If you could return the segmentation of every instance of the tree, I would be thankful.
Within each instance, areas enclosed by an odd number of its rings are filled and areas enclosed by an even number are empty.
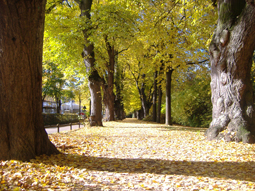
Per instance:
[[[172,125],[171,104],[171,91],[172,77],[173,69],[169,67],[168,71],[166,73],[166,113],[165,120],[166,118],[165,124],[168,125]]]
[[[57,65],[52,62],[48,63],[44,63],[43,66],[43,77],[42,96],[42,100],[43,102],[46,96],[54,97],[56,102],[57,108],[57,113],[60,113],[61,107],[61,96],[63,95],[63,91],[62,89],[65,81],[63,79],[64,75],[63,74],[57,67]]]
[[[254,4],[248,3],[254,1],[236,0],[217,0],[218,18],[218,23],[209,48],[211,63],[211,88],[212,96],[211,98],[213,106],[212,117],[212,121],[209,128],[206,133],[208,141],[218,138],[222,138],[227,141],[241,141],[247,143],[255,143],[255,127],[252,89],[251,74],[252,58],[255,47],[255,9]]]
[[[199,65],[197,66],[191,65],[188,71],[182,71],[177,69],[175,72],[174,77],[172,93],[172,112],[173,122],[179,124],[187,126],[198,127],[208,127],[211,121],[211,114],[212,108],[211,103],[210,84],[209,65]],[[183,72],[186,75],[179,75]]]
[[[159,80],[159,84],[157,90],[158,88],[158,100],[157,105],[158,103],[157,108],[157,117],[156,122],[159,123],[161,122],[161,108],[162,96],[163,92],[162,94],[162,89],[161,84],[162,80],[163,79]],[[161,76],[161,74],[163,71],[163,67],[162,64],[159,70],[159,76]]]
[[[212,28],[213,21],[211,11],[211,7],[207,2],[199,0],[200,1],[177,1],[151,0],[149,1],[144,1],[144,6],[146,7],[143,14],[147,16],[144,18],[140,28],[144,30],[142,34],[147,34],[142,37],[146,45],[144,45],[152,56],[153,64],[156,65],[156,68],[160,68],[161,64],[164,63],[164,68],[166,83],[166,124],[168,125],[172,124],[171,119],[171,89],[172,73],[175,69],[180,67],[184,68],[188,68],[187,62],[190,60],[199,60],[206,55],[206,51],[200,51],[205,48],[206,41],[212,32],[208,29]],[[204,29],[198,31],[198,27]],[[147,67],[152,67],[148,63]]]
[[[118,63],[116,64],[115,73],[115,78],[114,76],[115,82],[114,81],[115,85],[116,92],[114,105],[115,109],[115,114],[117,119],[119,120],[123,120],[125,117],[124,107],[123,98],[123,91],[124,87],[123,82],[125,78],[124,75],[124,70],[122,66]]]
[[[81,12],[81,17],[85,17],[84,18],[87,22],[88,27],[86,25],[83,31],[85,46],[84,44],[84,49],[82,53],[87,70],[89,74],[88,81],[88,85],[90,90],[91,96],[91,120],[90,125],[93,126],[102,126],[102,105],[101,90],[101,86],[102,80],[98,72],[95,67],[95,62],[94,45],[89,39],[89,30],[91,26],[90,23],[91,17],[90,13],[92,4],[92,0],[76,0],[76,1],[79,5]]]
[[[106,120],[114,120],[114,73],[117,61],[117,54],[122,52],[127,49],[127,47],[131,41],[130,40],[131,29],[133,25],[133,13],[129,10],[131,6],[127,6],[128,2],[118,1],[95,1],[91,3],[89,11],[92,16],[87,17],[84,13],[80,18],[77,14],[77,4],[70,1],[69,4],[56,2],[52,0],[49,0],[47,7],[48,13],[46,20],[48,17],[48,23],[46,26],[47,33],[49,31],[50,35],[48,35],[50,43],[47,49],[51,50],[58,49],[52,57],[58,57],[58,59],[69,58],[73,55],[78,56],[75,52],[79,52],[81,46],[86,46],[93,45],[93,60],[91,55],[90,57],[93,61],[93,69],[100,77],[101,82],[100,82],[103,92],[103,99],[106,111]],[[80,6],[88,1],[77,1]],[[84,44],[84,32],[86,32],[86,40]],[[48,55],[53,51],[45,51]],[[61,57],[56,56],[54,55],[61,55]],[[79,17],[80,19],[74,18]],[[87,57],[84,53],[83,55]]]
[[[0,60],[0,115],[0,160],[18,159],[19,160],[28,160],[42,154],[54,154],[59,152],[50,141],[44,128],[43,123],[41,98],[42,100],[42,59],[43,37],[44,24],[45,0],[17,1],[10,0],[6,1],[0,0]]]
[[[136,84],[137,90],[138,91],[141,103],[141,110],[139,110],[138,119],[142,119],[149,115],[149,111],[152,105],[153,92],[152,91],[153,83],[151,79],[154,73],[147,71],[147,74],[145,74],[143,70],[144,64],[140,64],[142,63],[138,60],[137,59],[137,63],[134,67],[137,69],[131,68],[131,67],[129,63],[127,65],[129,66],[129,70]]]
[[[105,113],[104,120],[109,121],[114,120],[114,105],[116,96],[114,91],[117,87],[114,88],[116,75],[114,75],[116,71],[117,65],[121,64],[118,60],[119,54],[123,54],[128,48],[129,44],[133,42],[132,35],[132,31],[134,31],[135,14],[131,10],[130,12],[129,1],[120,1],[122,0],[115,1],[108,0],[104,1],[100,1],[93,3],[92,12],[93,10],[92,24],[93,28],[89,38],[95,43],[96,60],[98,68],[97,68],[101,77],[103,80],[102,86],[103,92],[103,101],[105,108]]]
[[[154,78],[153,89],[154,87],[153,94],[153,121],[156,122],[157,120],[156,121],[157,117],[157,104],[156,106],[157,100],[157,72],[158,74],[157,70],[155,73],[154,71]]]

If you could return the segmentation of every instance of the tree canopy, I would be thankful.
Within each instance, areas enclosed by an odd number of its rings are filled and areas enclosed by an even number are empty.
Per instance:
[[[201,76],[209,70],[201,70],[198,68],[210,67],[203,62],[209,59],[209,57],[207,49],[216,23],[217,13],[213,7],[211,2],[199,0],[200,1],[173,0],[169,1],[163,0],[152,1],[152,0],[123,1],[119,0],[113,1],[103,0],[93,1],[91,9],[91,16],[90,20],[80,16],[79,5],[74,1],[65,1],[61,2],[54,0],[49,0],[46,7],[45,43],[44,48],[44,60],[57,62],[66,74],[74,70],[81,74],[86,78],[84,66],[81,54],[83,50],[84,42],[84,37],[82,33],[85,28],[88,32],[88,39],[94,45],[95,59],[95,67],[102,79],[106,80],[108,75],[112,72],[108,67],[110,62],[109,47],[114,48],[115,72],[117,67],[121,68],[123,75],[120,81],[122,89],[121,93],[122,101],[126,114],[141,109],[143,99],[145,98],[149,105],[152,105],[152,98],[154,77],[154,72],[159,72],[160,68],[163,68],[157,77],[157,85],[161,87],[165,96],[165,74],[169,69],[174,70],[172,84],[174,85],[180,82],[181,75],[184,80],[188,70],[194,70],[201,83],[207,84],[206,79]],[[116,96],[118,91],[115,84],[113,91]],[[143,87],[143,95],[138,91]],[[114,83],[118,81],[116,77]]]

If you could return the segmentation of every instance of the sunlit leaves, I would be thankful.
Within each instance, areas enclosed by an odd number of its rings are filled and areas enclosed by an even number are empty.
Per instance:
[[[85,28],[88,32],[88,40],[94,44],[95,56],[96,60],[95,65],[101,77],[107,76],[109,57],[106,46],[105,38],[115,50],[120,53],[116,57],[116,64],[122,65],[126,79],[124,84],[125,88],[130,87],[126,93],[125,98],[129,98],[129,92],[133,92],[135,84],[130,71],[140,75],[145,74],[149,77],[155,71],[159,69],[162,64],[164,64],[164,72],[169,66],[173,69],[180,68],[187,69],[186,62],[202,60],[208,58],[207,49],[213,30],[216,19],[216,12],[212,7],[210,2],[201,0],[197,1],[179,0],[172,0],[168,1],[164,0],[141,0],[133,1],[129,0],[125,1],[119,0],[114,1],[106,0],[93,1],[91,12],[91,20],[89,21],[80,16],[80,10],[77,3],[74,1],[63,2],[54,0],[49,0],[47,4],[46,10],[49,10],[46,15],[44,51],[44,61],[51,61],[59,64],[66,74],[70,76],[74,69],[80,73],[85,73],[84,65],[81,55],[85,41],[82,31]],[[124,100],[127,102],[137,103],[137,98]],[[148,83],[152,83],[152,78],[146,79]],[[164,73],[157,78],[164,79]],[[141,67],[137,67],[138,63],[141,63]],[[161,81],[163,86],[165,81]],[[181,76],[186,73],[180,73]],[[128,69],[127,65],[131,66]]]

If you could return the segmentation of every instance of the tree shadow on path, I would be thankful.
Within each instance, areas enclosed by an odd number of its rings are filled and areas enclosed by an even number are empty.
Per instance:
[[[94,157],[78,155],[66,154],[62,154],[60,155],[56,155],[57,158],[61,158],[61,160],[41,161],[39,162],[49,165],[67,166],[81,169],[85,169],[95,171],[103,171],[121,173],[151,173],[161,175],[180,175],[191,176],[204,177],[217,178],[232,179],[246,181],[251,181],[255,182],[255,162],[217,162],[183,161],[177,161],[154,159],[124,159],[116,158]]]

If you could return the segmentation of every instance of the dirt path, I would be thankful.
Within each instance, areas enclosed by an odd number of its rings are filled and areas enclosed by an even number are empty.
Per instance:
[[[108,122],[104,123],[104,127],[87,127],[71,132],[50,135],[50,138],[53,142],[65,155],[60,155],[48,157],[40,157],[27,164],[34,173],[37,180],[43,180],[30,189],[36,189],[42,187],[46,190],[125,190],[156,190],[160,191],[167,190],[242,190],[255,190],[255,145],[241,144],[242,143],[209,142],[205,140],[203,134],[205,129],[185,127],[171,127],[154,123],[145,122],[134,119],[125,119],[127,120],[116,122]],[[10,176],[17,172],[13,171]],[[15,170],[19,169],[17,164]]]

